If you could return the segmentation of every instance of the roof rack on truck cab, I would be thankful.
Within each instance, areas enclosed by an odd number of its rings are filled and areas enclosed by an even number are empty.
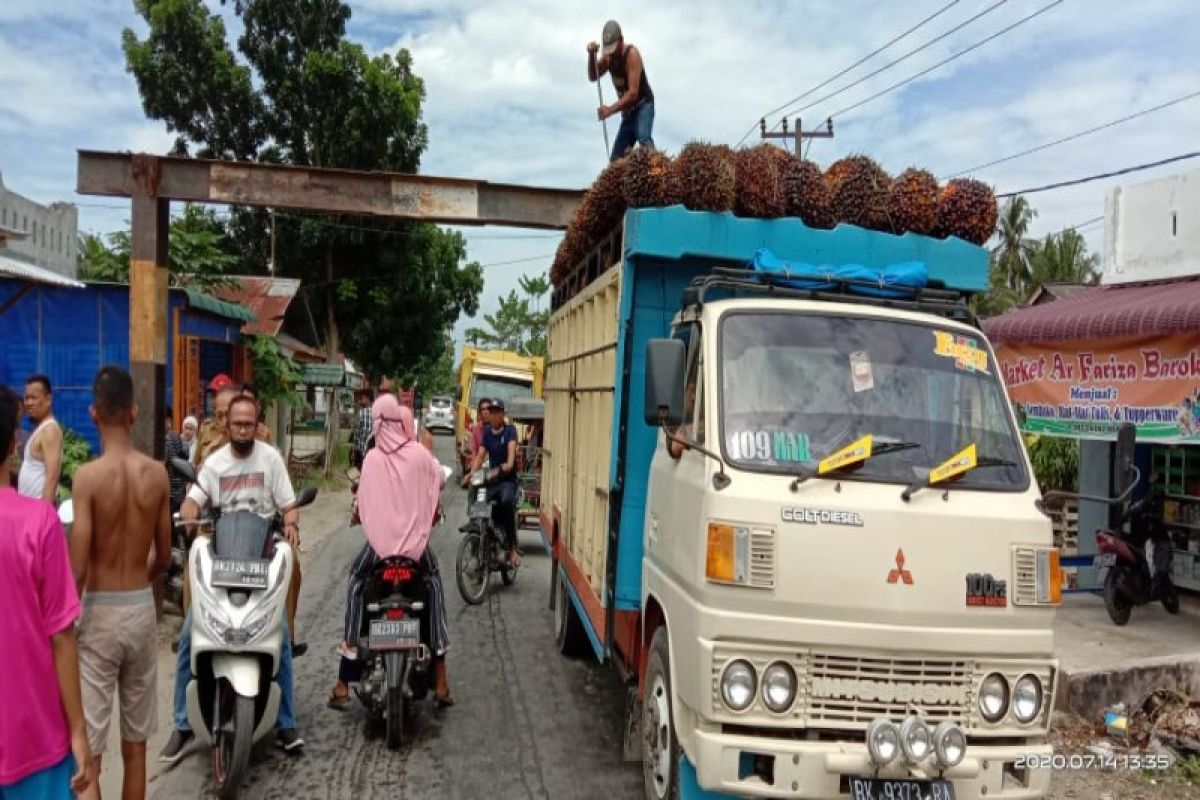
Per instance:
[[[709,274],[696,277],[682,292],[681,307],[703,306],[710,291],[719,290],[738,296],[755,295],[782,298],[837,302],[926,313],[944,317],[978,328],[978,321],[966,302],[966,295],[962,292],[938,287],[911,288],[906,297],[879,297],[855,293],[855,289],[879,289],[877,282],[830,277],[826,281],[834,284],[833,288],[817,289],[796,288],[793,284],[804,277],[785,273],[769,273],[761,271],[715,266]],[[887,287],[896,294],[906,291],[897,287]]]

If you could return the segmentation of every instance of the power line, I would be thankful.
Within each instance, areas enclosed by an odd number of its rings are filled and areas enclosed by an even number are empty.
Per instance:
[[[304,284],[311,288],[315,288],[348,281],[356,284],[385,282],[397,280],[395,274],[387,275],[371,275],[352,278],[341,278],[330,281],[312,282]],[[554,253],[497,262],[491,262],[480,265],[481,269],[515,265],[537,261],[546,261],[554,257]]]
[[[948,30],[936,37],[927,41],[896,59],[868,74],[800,108],[787,112],[786,115],[798,114],[837,96],[855,87],[893,67],[955,33],[1005,4],[1009,0],[999,0],[956,26]]]
[[[1121,169],[1089,176],[1016,191],[996,194],[997,199],[1036,193],[1083,184],[1106,178],[1137,172],[1181,161],[1200,157],[1200,151],[1194,151],[1152,162],[1144,163]]]
[[[947,179],[982,170],[986,168],[1011,161],[1088,135],[1147,115],[1173,106],[1195,98],[1200,97],[1200,90],[1143,110],[1049,142],[1015,153],[945,176]]]
[[[994,34],[947,58],[942,61],[858,102],[840,110],[829,116],[836,117],[858,108],[913,81],[922,76],[971,52],[1018,27],[1045,13],[1063,2],[1063,0],[1055,0],[1035,12],[1002,29]]]
[[[952,0],[950,2],[905,31],[854,63],[796,97],[765,113],[762,118],[768,117],[801,100],[851,71],[872,58],[942,14],[960,1]],[[735,148],[741,145],[754,131],[759,126],[755,123],[749,130],[735,145]]]

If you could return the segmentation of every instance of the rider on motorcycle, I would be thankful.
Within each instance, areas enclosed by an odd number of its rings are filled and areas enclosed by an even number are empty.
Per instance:
[[[516,470],[516,454],[517,434],[515,426],[505,423],[505,402],[498,398],[492,401],[487,419],[488,425],[482,434],[481,447],[476,451],[469,470],[462,478],[462,486],[466,487],[469,483],[471,474],[480,468],[486,458],[491,466],[487,474],[488,490],[488,500],[495,503],[494,518],[498,519],[507,545],[509,564],[514,567],[520,564],[516,530],[516,501],[517,493]]]
[[[393,393],[379,396],[371,410],[374,445],[365,455],[355,502],[367,539],[352,565],[348,589],[343,651],[338,680],[330,695],[328,706],[337,710],[344,709],[350,700],[348,684],[359,679],[361,665],[354,656],[363,619],[363,585],[380,559],[396,555],[419,561],[423,570],[430,578],[429,609],[433,641],[429,643],[435,667],[435,698],[441,706],[453,705],[446,674],[445,655],[449,643],[443,589],[436,559],[428,544],[444,479],[440,464],[428,448],[417,440],[412,410],[399,404]]]
[[[265,517],[272,517],[277,513],[282,515],[284,533],[293,549],[299,546],[299,512],[295,505],[296,499],[284,461],[273,447],[256,443],[257,405],[252,397],[240,394],[231,401],[228,414],[228,443],[207,457],[181,509],[181,516],[186,522],[195,523],[204,507],[212,507],[224,512],[248,510]],[[187,718],[186,690],[191,678],[191,609],[188,610],[180,636],[174,694],[174,717],[175,729],[158,760],[169,763],[177,761],[194,735]],[[303,748],[304,742],[295,729],[290,636],[286,631],[277,678],[282,695],[277,718],[277,745],[289,752]]]

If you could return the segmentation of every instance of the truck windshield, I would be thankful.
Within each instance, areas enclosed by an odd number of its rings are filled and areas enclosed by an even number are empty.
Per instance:
[[[502,399],[507,407],[512,401],[519,398],[529,398],[533,396],[531,382],[491,375],[477,374],[474,379],[471,392],[470,407],[476,408],[480,399],[485,398],[492,400]]]
[[[925,476],[930,470],[974,443],[981,462],[999,460],[1010,463],[964,473],[952,485],[981,489],[1022,491],[1029,486],[1023,456],[990,353],[981,336],[953,328],[866,317],[789,312],[732,312],[721,319],[719,347],[721,439],[727,461],[750,470],[791,474],[809,471],[818,460],[869,434],[878,445],[901,441],[908,446],[886,448],[839,478],[906,484]]]

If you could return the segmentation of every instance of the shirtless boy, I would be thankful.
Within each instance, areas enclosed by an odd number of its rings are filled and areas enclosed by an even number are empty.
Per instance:
[[[101,434],[103,456],[79,469],[73,486],[75,520],[70,544],[71,560],[84,605],[79,634],[80,666],[88,734],[98,773],[107,738],[115,693],[120,692],[121,749],[124,766],[122,800],[140,800],[146,793],[146,743],[156,723],[156,612],[151,585],[170,563],[169,481],[161,463],[134,450],[130,432],[136,413],[131,375],[112,365],[101,368],[94,382],[91,415]],[[98,781],[82,797],[99,798]]]

